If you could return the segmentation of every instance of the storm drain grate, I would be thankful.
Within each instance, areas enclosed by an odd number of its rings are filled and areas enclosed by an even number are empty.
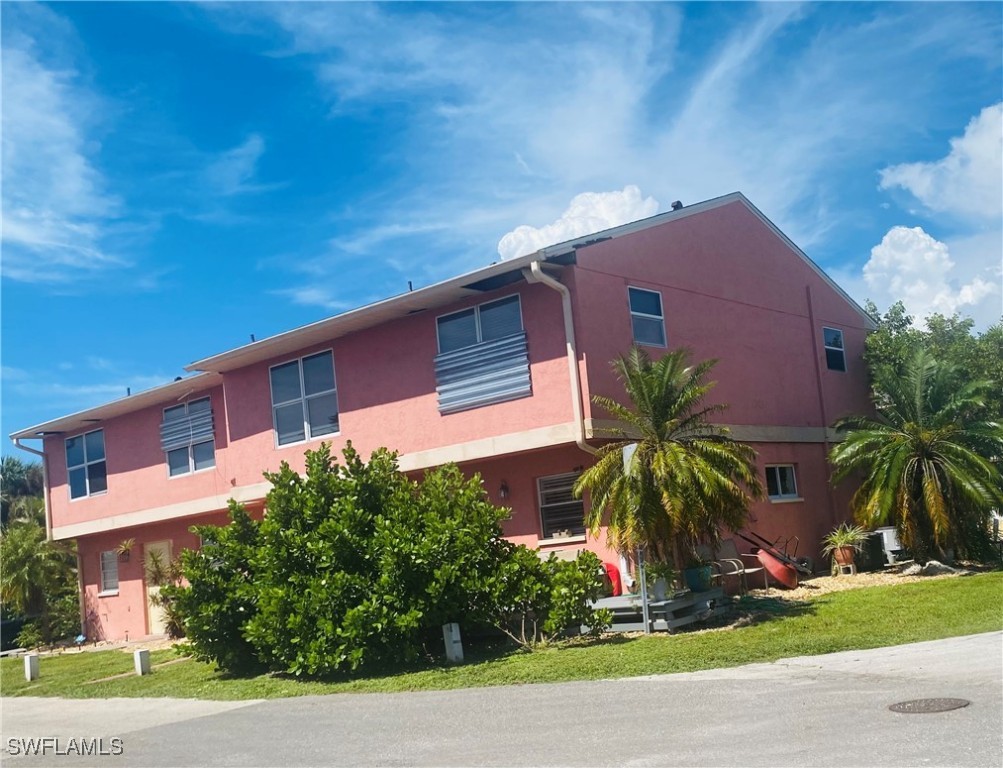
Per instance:
[[[902,713],[933,713],[944,712],[968,706],[971,702],[965,699],[949,698],[925,698],[897,703],[889,706],[890,711]]]

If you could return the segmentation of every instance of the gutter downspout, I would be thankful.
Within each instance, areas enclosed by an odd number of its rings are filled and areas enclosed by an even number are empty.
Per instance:
[[[824,454],[823,465],[829,470],[829,455],[830,451],[829,426],[822,376],[820,353],[818,346],[818,334],[820,329],[816,324],[811,286],[806,284],[806,297],[813,352],[815,363],[815,376],[820,416],[822,421]],[[830,472],[826,484],[826,497],[828,509],[832,523],[836,524],[836,508]]]
[[[583,412],[581,383],[577,357],[570,291],[565,285],[543,272],[539,260],[533,260],[529,266],[529,271],[523,269],[523,273],[529,283],[541,283],[556,291],[561,295],[570,383],[573,414],[576,426],[576,444],[584,452],[595,455],[598,451],[587,443]]]
[[[38,450],[25,445],[20,442],[22,438],[12,438],[14,445],[18,448],[41,458],[43,477],[43,496],[47,541],[53,541],[51,516],[50,493],[48,477],[47,456],[44,451]]]

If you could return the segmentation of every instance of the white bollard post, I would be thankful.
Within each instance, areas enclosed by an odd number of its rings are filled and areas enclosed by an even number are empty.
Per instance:
[[[134,661],[136,674],[140,676],[150,674],[151,670],[150,659],[150,651],[145,649],[141,649],[134,651]]]
[[[462,663],[464,658],[460,629],[458,623],[448,623],[443,625],[443,632],[447,661],[451,663]]]
[[[24,669],[26,681],[30,682],[39,678],[39,656],[36,654],[27,654],[24,659]]]

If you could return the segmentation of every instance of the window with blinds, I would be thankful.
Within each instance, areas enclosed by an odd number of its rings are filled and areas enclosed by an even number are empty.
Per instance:
[[[585,534],[584,513],[584,501],[580,498],[575,498],[573,491],[574,482],[580,477],[578,472],[538,478],[538,491],[542,533],[544,539]]]
[[[214,424],[210,397],[204,397],[164,409],[164,420],[160,427],[162,448],[166,454],[169,476],[173,477],[215,467],[214,442]]]
[[[117,592],[119,588],[118,561],[118,555],[115,550],[100,552],[100,589],[102,593]]]
[[[520,299],[517,294],[499,300],[487,303],[465,310],[437,318],[439,353],[447,353],[521,333],[523,329],[521,315]]]
[[[440,413],[450,413],[531,395],[530,374],[526,336],[522,326],[520,295],[513,295],[437,318],[437,336],[439,353],[434,360]]]

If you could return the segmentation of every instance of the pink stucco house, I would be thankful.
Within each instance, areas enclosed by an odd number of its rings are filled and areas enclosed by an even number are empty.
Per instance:
[[[505,532],[513,540],[548,552],[588,548],[615,562],[603,538],[586,536],[582,523],[584,501],[572,499],[569,486],[589,462],[604,415],[590,405],[593,394],[622,395],[608,363],[636,342],[656,356],[668,347],[689,346],[695,359],[718,358],[712,399],[731,405],[723,417],[735,437],[755,447],[769,498],[753,506],[750,527],[769,538],[797,536],[801,555],[816,556],[820,537],[846,516],[850,488],[831,488],[826,457],[835,418],[869,409],[867,377],[861,354],[871,322],[864,312],[741,194],[735,193],[540,250],[194,362],[191,377],[14,433],[13,440],[41,439],[46,479],[47,521],[52,538],[77,540],[84,620],[88,637],[137,638],[162,631],[159,614],[148,603],[143,561],[154,551],[169,556],[199,543],[188,528],[197,523],[225,523],[227,499],[234,498],[260,510],[268,488],[261,471],[277,469],[283,460],[302,470],[304,451],[328,440],[338,452],[349,438],[364,456],[381,445],[397,449],[403,470],[417,471],[450,461],[481,475],[491,499],[514,510]],[[128,558],[115,551],[126,540],[135,540]]]

